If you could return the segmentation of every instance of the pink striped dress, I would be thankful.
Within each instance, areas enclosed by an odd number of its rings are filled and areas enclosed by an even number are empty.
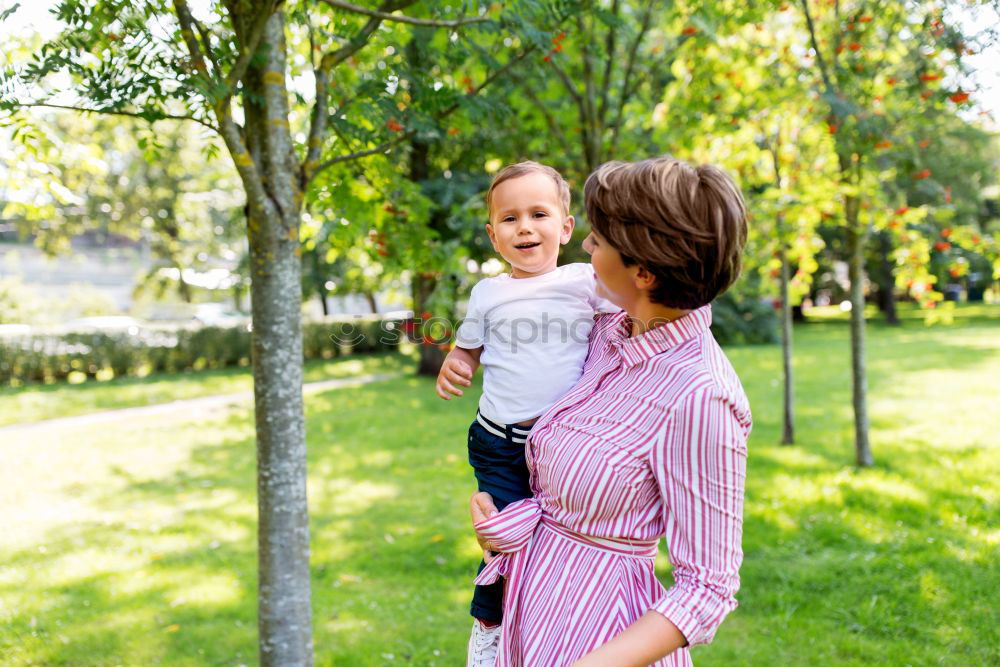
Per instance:
[[[525,448],[534,497],[509,505],[503,512],[476,525],[500,553],[475,580],[482,585],[505,575],[504,621],[497,665],[524,667],[563,667],[614,637],[650,609],[665,615],[685,636],[690,646],[709,642],[726,615],[738,605],[734,597],[739,585],[746,450],[751,421],[749,405],[738,378],[710,332],[711,308],[706,306],[632,339],[626,312],[600,316],[591,332],[589,353],[580,382],[536,422]],[[659,538],[665,536],[675,584],[667,590],[654,576],[654,560]],[[666,666],[692,665],[687,646],[654,664]]]

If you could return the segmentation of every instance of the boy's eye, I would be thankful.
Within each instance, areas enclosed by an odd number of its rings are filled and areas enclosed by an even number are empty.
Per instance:
[[[504,222],[510,222],[514,220],[515,219],[511,216],[508,216],[504,218],[501,220]]]
[[[538,211],[534,214],[536,218],[537,217],[544,217],[547,215],[546,212],[542,211]]]

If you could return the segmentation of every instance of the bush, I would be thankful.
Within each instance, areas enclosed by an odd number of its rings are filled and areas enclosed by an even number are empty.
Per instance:
[[[74,373],[82,378],[140,376],[160,372],[174,372],[249,365],[251,358],[251,336],[245,324],[231,327],[177,328],[144,329],[134,334],[123,332],[64,333],[0,337],[0,385],[20,385],[25,383],[65,381]],[[357,319],[303,322],[303,351],[305,359],[330,358],[350,354],[393,350],[400,344],[403,320]]]
[[[775,343],[779,341],[779,319],[772,305],[756,297],[747,297],[740,299],[730,293],[724,293],[712,303],[712,322],[711,329],[716,339],[721,345],[736,344],[752,344]]]

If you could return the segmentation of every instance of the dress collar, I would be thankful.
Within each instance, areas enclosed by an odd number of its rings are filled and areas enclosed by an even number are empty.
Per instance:
[[[623,312],[619,321],[611,332],[610,341],[621,355],[627,366],[633,367],[656,355],[693,338],[708,329],[712,321],[711,306],[705,305],[676,320],[656,327],[636,337],[630,337],[631,321],[627,314]]]

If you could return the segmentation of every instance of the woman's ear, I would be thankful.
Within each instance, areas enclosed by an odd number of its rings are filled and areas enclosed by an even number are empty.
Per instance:
[[[656,277],[647,269],[639,264],[634,279],[636,287],[641,290],[647,291],[653,288],[656,283]]]
[[[561,231],[560,238],[560,244],[563,245],[567,244],[571,238],[573,230],[575,226],[575,218],[571,215],[564,220]]]

